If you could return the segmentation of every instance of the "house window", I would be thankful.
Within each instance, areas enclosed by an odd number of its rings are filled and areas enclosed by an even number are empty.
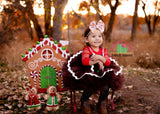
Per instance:
[[[48,61],[52,59],[53,57],[53,51],[50,49],[44,49],[41,54],[42,58],[46,61]]]

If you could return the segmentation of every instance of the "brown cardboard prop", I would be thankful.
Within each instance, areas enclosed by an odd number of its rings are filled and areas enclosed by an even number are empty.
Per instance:
[[[66,88],[63,87],[63,82],[61,74],[61,69],[63,65],[63,64],[68,57],[69,56],[69,52],[67,49],[68,45],[68,41],[60,41],[61,43],[56,42],[58,41],[53,41],[53,38],[41,38],[39,43],[38,41],[36,46],[34,44],[32,50],[30,47],[29,51],[27,51],[25,55],[22,55],[22,60],[25,61],[28,69],[28,73],[31,75],[29,77],[31,86],[35,87],[37,88],[39,93],[43,93],[46,92],[48,87],[51,86],[55,86],[57,89],[57,91],[61,91]]]

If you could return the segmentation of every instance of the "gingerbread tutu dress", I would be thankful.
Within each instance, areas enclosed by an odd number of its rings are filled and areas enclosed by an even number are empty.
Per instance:
[[[122,86],[124,81],[124,77],[122,71],[122,69],[116,61],[110,57],[110,65],[108,66],[103,66],[105,67],[101,70],[99,70],[99,65],[97,64],[89,66],[86,66],[82,64],[82,50],[71,56],[70,57],[64,64],[62,69],[62,73],[63,79],[64,87],[71,90],[82,90],[87,89],[94,92],[95,91],[99,90],[105,86],[107,85],[108,86],[114,91],[119,90]],[[94,54],[94,53],[91,49],[90,53]],[[102,50],[102,56],[104,52]]]

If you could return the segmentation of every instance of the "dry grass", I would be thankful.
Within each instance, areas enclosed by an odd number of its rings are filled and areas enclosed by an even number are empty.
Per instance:
[[[27,52],[28,50],[32,45],[32,42],[27,38],[24,37],[26,36],[20,35],[21,36],[14,39],[16,40],[14,40],[7,45],[8,44],[5,44],[1,45],[0,54],[0,64],[4,64],[4,63],[8,64],[8,68],[11,69],[17,69],[21,67],[22,66],[24,66],[24,62],[22,62],[21,58],[21,54],[25,54],[26,50]],[[24,38],[23,40],[20,38]]]
[[[133,54],[131,57],[112,57],[115,58],[117,60],[120,65],[127,66],[135,67],[139,66],[147,68],[151,68],[155,67],[160,66],[160,52],[159,47],[160,40],[158,37],[158,35],[153,37],[150,37],[146,34],[140,34],[142,35],[137,35],[137,37],[135,41],[130,41],[129,38],[131,36],[120,36],[119,38],[115,39],[111,38],[113,39],[111,43],[106,42],[104,45],[105,49],[106,47],[110,55],[110,52],[111,48],[115,42],[119,40],[124,41],[131,45]],[[16,40],[11,42],[9,45],[2,45],[0,51],[0,63],[8,63],[8,67],[13,68],[17,68],[20,66],[25,66],[25,64],[21,59],[21,54],[25,54],[26,50],[27,52],[29,48],[32,47],[33,42],[31,42],[26,33],[22,32],[16,36]],[[70,52],[73,53],[74,53],[79,50],[82,50],[85,43],[84,42],[82,36],[83,30],[77,30],[79,31],[73,30],[70,33]],[[67,31],[63,31],[63,39],[67,39]]]
[[[129,44],[132,48],[133,55],[132,56],[124,57],[115,57],[116,61],[117,59],[119,63],[124,66],[128,66],[135,67],[140,66],[146,68],[151,68],[160,67],[160,54],[159,56],[160,52],[159,47],[160,40],[157,35],[150,37],[146,34],[140,34],[142,35],[137,35],[137,37],[134,41],[130,41],[129,39],[129,35],[128,38],[126,35],[125,39],[126,38],[125,40],[121,40],[121,41],[125,41],[124,42]],[[112,43],[106,43],[105,47],[109,50],[110,50],[110,48],[114,43],[110,42]],[[115,42],[117,41],[112,41]]]

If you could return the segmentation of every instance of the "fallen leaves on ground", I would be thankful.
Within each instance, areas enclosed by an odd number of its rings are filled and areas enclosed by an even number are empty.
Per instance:
[[[115,110],[116,111],[110,111],[112,110],[108,109],[109,112],[114,114],[119,113],[127,113],[125,114],[132,113],[160,113],[160,90],[160,77],[160,68],[152,69],[134,68],[126,67],[125,69],[124,67],[125,83],[121,90],[116,92],[114,96]],[[27,101],[24,100],[24,95],[25,97],[26,92],[25,88],[29,85],[30,85],[29,80],[29,76],[26,68],[17,71],[13,71],[1,72],[0,75],[0,113],[34,113],[39,112],[48,113],[45,108],[46,106],[46,100],[42,97],[46,94],[39,94],[41,95],[41,99],[40,99],[42,107],[39,111],[33,110],[34,111],[29,111],[26,107]],[[72,113],[72,110],[70,106],[70,93],[69,91],[60,92],[61,96],[62,94],[62,99],[60,105],[60,109],[55,112],[53,112],[58,114],[63,113]],[[98,114],[97,112],[96,105],[98,101],[98,93],[91,96],[90,100],[92,111],[93,113]],[[77,113],[81,114],[80,103],[80,98],[83,91],[76,91],[76,99]],[[110,100],[110,95],[109,98]]]

